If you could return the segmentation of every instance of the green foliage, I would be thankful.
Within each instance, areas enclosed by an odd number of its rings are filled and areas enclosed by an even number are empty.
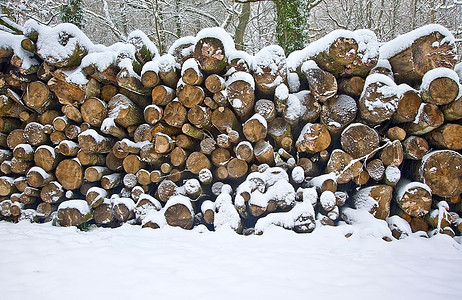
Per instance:
[[[71,23],[75,24],[77,27],[82,28],[84,27],[83,17],[82,0],[68,0],[66,4],[61,5],[60,9],[61,19],[62,22]]]
[[[311,0],[278,0],[273,2],[275,2],[277,13],[277,27],[276,25],[277,40],[278,44],[284,49],[287,55],[295,50],[302,49],[309,43],[309,21]]]

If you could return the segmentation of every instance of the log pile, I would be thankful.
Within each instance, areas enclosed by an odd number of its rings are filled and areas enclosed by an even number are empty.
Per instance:
[[[133,32],[127,42],[107,47],[94,45],[75,27],[65,23],[52,28],[30,21],[25,24],[23,36],[0,31],[0,195],[0,219],[14,221],[29,219],[36,222],[53,222],[62,226],[96,226],[115,227],[127,222],[151,228],[169,225],[189,229],[201,225],[211,230],[227,227],[244,234],[261,233],[271,224],[300,232],[311,232],[318,226],[335,226],[341,223],[358,224],[366,220],[363,213],[388,222],[392,237],[401,238],[412,232],[461,234],[462,192],[462,91],[455,63],[454,38],[446,29],[436,25],[426,26],[380,46],[371,31],[337,31],[287,56],[279,46],[265,47],[253,56],[236,49],[228,33],[216,28],[202,30],[194,37],[180,38],[163,56],[142,32]]]

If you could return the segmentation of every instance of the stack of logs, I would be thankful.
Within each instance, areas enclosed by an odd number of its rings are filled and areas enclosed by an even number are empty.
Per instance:
[[[442,30],[429,31],[390,57],[379,56],[378,46],[367,59],[354,35],[321,40],[308,46],[319,51],[300,51],[287,57],[279,46],[267,46],[253,57],[230,46],[227,34],[216,30],[201,31],[196,38],[182,38],[175,43],[166,55],[160,56],[141,38],[134,43],[133,56],[122,55],[103,67],[90,57],[77,42],[69,56],[51,59],[41,53],[41,30],[29,30],[20,37],[20,47],[0,46],[0,209],[1,219],[14,221],[29,219],[38,222],[54,221],[63,226],[81,226],[87,224],[116,227],[126,222],[156,228],[167,224],[190,229],[201,223],[214,230],[215,215],[229,196],[241,223],[233,228],[239,232],[252,232],[258,220],[269,215],[294,211],[310,187],[314,192],[314,218],[324,225],[336,225],[340,220],[351,221],[351,209],[366,209],[377,218],[385,220],[394,214],[408,222],[413,232],[437,230],[452,235],[462,232],[461,212],[462,172],[462,99],[458,76],[454,76],[455,54],[454,46]],[[292,175],[285,180],[292,186],[283,202],[271,198],[263,203],[252,199],[257,191],[264,195],[276,181],[260,182],[248,174],[269,172],[279,178],[285,172]],[[26,68],[18,49],[25,51],[39,63]],[[311,232],[314,226],[288,226],[298,232]],[[163,214],[158,218],[145,219],[151,210]],[[392,234],[398,238],[404,231],[396,225]],[[73,37],[57,30],[61,40]],[[83,81],[74,80],[77,73],[84,77]],[[294,201],[287,201],[287,195],[293,195]],[[241,188],[249,182],[250,189]]]

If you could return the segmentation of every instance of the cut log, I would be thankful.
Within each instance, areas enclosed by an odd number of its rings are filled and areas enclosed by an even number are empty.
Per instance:
[[[230,161],[231,157],[230,151],[228,149],[220,148],[216,148],[211,154],[211,160],[213,164],[217,167],[224,166],[226,166],[229,161]]]
[[[84,175],[84,179],[88,181],[89,182],[96,182],[101,180],[102,176],[106,175],[111,173],[111,170],[109,168],[102,166],[89,166],[85,171]]]
[[[423,101],[437,105],[442,105],[451,103],[459,97],[460,90],[459,79],[456,72],[450,69],[444,68],[437,68],[427,72],[423,77],[422,81],[421,90],[421,94]]]
[[[122,182],[122,179],[123,177],[121,173],[111,173],[113,174],[104,175],[101,179],[101,187],[106,190],[107,190],[118,187]]]
[[[77,157],[83,166],[98,166],[104,165],[106,160],[104,155],[102,154],[88,154],[81,150],[77,153]]]
[[[406,137],[407,133],[406,132],[403,128],[396,126],[395,127],[391,127],[387,129],[386,136],[392,141],[396,141],[396,140],[400,141],[404,141]]]
[[[253,77],[250,74],[241,72],[234,73],[229,79],[228,78],[226,92],[228,101],[231,106],[237,115],[241,120],[247,120],[251,116],[253,109],[255,97],[255,85]]]
[[[326,171],[328,173],[334,172],[337,177],[337,183],[342,184],[348,183],[354,178],[359,176],[363,167],[360,161],[351,162],[353,161],[353,157],[347,153],[340,149],[335,149],[337,150],[332,151],[330,158],[327,164]]]
[[[208,73],[213,73],[220,74],[223,70],[227,64],[227,60],[224,43],[220,39],[213,37],[204,37],[196,42],[193,54],[194,58],[198,61],[200,68],[204,71]]]
[[[390,186],[394,187],[397,185],[401,178],[401,173],[400,169],[396,166],[392,165],[388,165],[385,170],[384,183]]]
[[[33,166],[33,162],[31,161],[27,161],[13,157],[11,160],[11,172],[22,175],[26,174],[27,170],[31,168]]]
[[[364,89],[365,81],[362,77],[358,76],[352,76],[354,77],[343,78],[339,81],[338,86],[338,90],[339,94],[344,94],[348,95],[352,97],[359,97]]]
[[[26,174],[26,178],[28,183],[31,187],[40,188],[44,186],[49,183],[55,179],[53,175],[50,173],[45,172],[42,168],[35,166],[28,170]]]
[[[134,212],[135,204],[132,199],[128,198],[117,198],[113,200],[113,214],[115,219],[121,223],[127,222],[127,221],[132,219],[135,217]]]
[[[55,175],[57,180],[65,189],[72,190],[79,188],[83,182],[83,175],[84,171],[78,159],[67,159],[60,162],[56,168]]]
[[[264,95],[273,95],[277,86],[282,83],[287,81],[287,64],[284,51],[281,46],[271,45],[263,48],[255,54],[253,68],[253,74],[257,90]]]
[[[462,125],[456,124],[446,124],[434,130],[427,134],[426,139],[431,145],[441,149],[460,150],[462,149]]]
[[[83,121],[88,123],[92,126],[96,127],[100,127],[103,121],[107,116],[108,111],[107,106],[105,102],[97,98],[92,97],[85,100],[85,101],[80,108]]]
[[[358,158],[371,155],[379,146],[379,137],[377,132],[373,129],[366,125],[359,123],[355,123],[350,125],[342,132],[341,137],[341,145],[343,150],[348,153],[354,158]]]
[[[428,71],[437,67],[444,67],[453,69],[455,62],[455,56],[454,45],[449,41],[452,39],[446,37],[442,32],[446,32],[446,29],[429,32],[420,28],[420,32],[426,32],[415,40],[414,34],[420,34],[417,31],[408,33],[407,35],[398,38],[412,41],[409,47],[397,53],[394,51],[395,40],[391,41],[383,46],[380,50],[389,53],[392,57],[383,57],[388,59],[392,67],[395,79],[399,82],[419,83],[424,75]]]
[[[154,125],[162,119],[163,113],[163,109],[160,107],[156,105],[149,105],[145,107],[144,112],[144,118],[147,123],[151,125]]]
[[[191,108],[202,103],[205,97],[205,93],[203,89],[199,86],[189,85],[187,84],[183,86],[178,88],[177,93],[178,98],[179,102],[185,106],[187,108]]]
[[[63,105],[61,109],[67,118],[79,124],[83,122],[83,121],[80,110],[76,107],[68,104],[67,105]]]
[[[268,130],[269,135],[274,139],[278,148],[282,148],[288,152],[291,152],[293,145],[293,138],[291,128],[289,123],[283,118],[277,117],[273,121],[269,123]]]
[[[157,193],[159,200],[165,203],[166,202],[175,194],[178,187],[173,181],[167,179],[162,181],[159,185],[156,193]]]
[[[25,126],[24,131],[24,137],[26,138],[27,142],[33,146],[37,146],[45,144],[47,144],[49,137],[44,131],[44,127],[42,124],[35,122],[30,122]]]
[[[186,162],[186,166],[187,170],[196,175],[203,169],[209,169],[211,168],[211,164],[207,156],[200,152],[195,152],[191,153]]]
[[[81,149],[88,154],[92,154],[99,153],[99,154],[112,152],[111,151],[115,142],[115,140],[111,138],[102,136],[93,129],[89,129],[79,134],[78,138],[78,142]]]
[[[332,136],[338,136],[344,128],[354,121],[357,111],[356,101],[349,96],[345,95],[338,95],[326,100],[322,107],[320,118],[321,123],[325,125],[329,131]]]
[[[403,147],[400,141],[396,140],[392,142],[391,143],[391,144],[384,147],[380,154],[380,159],[386,167],[387,166],[393,165],[396,166],[400,166],[402,163],[404,159],[404,152]]]
[[[385,167],[383,162],[379,159],[374,159],[370,161],[369,161],[366,166],[366,170],[368,173],[370,178],[378,182],[382,180],[385,174]]]
[[[65,141],[61,141],[59,145],[55,147],[55,152],[62,155],[67,156],[71,156],[75,157],[80,150],[80,148],[79,144],[69,140],[63,140]]]
[[[219,92],[225,89],[226,87],[224,78],[216,74],[210,74],[205,80],[205,86],[208,91],[214,94]]]
[[[209,137],[205,137],[200,143],[200,152],[205,153],[203,154],[210,155],[216,148],[216,143],[215,139]]]
[[[125,59],[123,66],[117,75],[117,83],[119,87],[124,88],[135,93],[142,95],[148,95],[151,93],[151,89],[144,86],[141,81],[141,77],[133,70],[133,66],[130,62],[130,59]]]
[[[189,110],[187,116],[189,122],[196,127],[200,129],[209,129],[211,126],[211,117],[212,113],[210,109],[211,108],[200,106],[201,105],[196,105]]]
[[[143,113],[138,106],[127,97],[121,94],[118,94],[109,101],[108,106],[108,117],[113,118],[116,123],[122,127],[126,128],[130,126],[135,126],[140,124],[144,121],[143,118]]]
[[[59,182],[55,181],[52,181],[42,187],[40,194],[40,197],[44,202],[52,204],[60,202],[63,199],[64,195],[64,190],[62,186]]]
[[[267,123],[265,119],[259,114],[254,114],[251,118],[246,121],[243,126],[243,132],[247,140],[251,142],[257,142],[258,140],[265,139],[267,134]]]
[[[203,131],[188,123],[184,123],[182,127],[182,132],[186,135],[193,138],[198,140],[202,140],[204,138],[205,134]]]
[[[376,218],[384,220],[389,216],[390,212],[390,205],[393,195],[393,188],[387,185],[378,185],[376,186],[372,186],[361,189],[353,195],[353,200],[355,208],[360,209],[365,209],[372,213]]]
[[[24,104],[28,107],[38,112],[38,113],[42,113],[46,111],[48,106],[52,103],[52,96],[49,89],[47,85],[40,81],[35,81],[28,84],[26,90],[24,91],[23,98]]]
[[[422,103],[422,99],[419,95],[418,91],[415,90],[405,85],[404,89],[406,89],[406,91],[402,93],[399,98],[397,107],[395,112],[392,118],[393,122],[397,123],[410,122],[414,121],[419,111],[420,106]]]
[[[430,211],[432,202],[432,194],[430,188],[426,185],[419,182],[411,182],[407,180],[401,180],[396,189],[396,195],[395,199],[400,208],[407,214],[413,217],[418,217],[420,218],[424,216]]]
[[[142,161],[145,162],[150,165],[157,165],[162,161],[163,155],[156,152],[154,144],[150,143],[145,145],[141,148],[139,155]]]
[[[109,200],[105,201],[94,209],[93,216],[93,218],[96,224],[102,226],[111,226],[115,221],[113,214],[112,204],[110,200],[108,199]]]
[[[449,104],[441,106],[440,108],[442,111],[444,115],[446,121],[453,121],[458,120],[462,118],[462,97],[460,97],[460,98],[456,100]]]
[[[327,149],[330,145],[331,141],[331,137],[327,128],[325,125],[318,123],[313,124],[308,122],[303,128],[300,134],[300,136],[296,143],[297,152],[305,152],[313,154],[321,151]]]
[[[428,153],[430,149],[428,143],[424,138],[416,136],[410,136],[403,142],[404,154],[406,159],[416,160],[420,160],[421,159]]]
[[[166,123],[172,127],[181,128],[183,125],[187,120],[187,111],[185,107],[178,101],[172,101],[167,104],[167,105],[164,110],[163,118]]]
[[[25,136],[24,135],[24,130],[22,129],[15,129],[10,132],[9,133],[7,137],[7,141],[8,149],[9,147],[12,151],[18,144],[22,144],[27,143],[27,140]]]
[[[226,107],[219,107],[218,109],[214,110],[211,117],[211,121],[214,127],[215,126],[221,133],[226,133],[227,129],[230,128],[234,130],[238,130],[239,132],[240,126],[240,125],[235,115],[232,110]]]
[[[462,170],[461,166],[462,162],[462,156],[460,153],[450,150],[440,150],[431,152],[424,156],[421,161],[416,176],[419,181],[428,185],[433,193],[441,197],[453,197],[462,193]]]
[[[152,91],[152,104],[160,106],[164,106],[171,102],[174,98],[175,98],[176,94],[175,90],[167,86],[164,85],[160,85],[155,87]]]
[[[419,109],[418,115],[417,115],[415,120],[411,123],[407,123],[405,129],[409,134],[416,135],[422,135],[427,133],[442,125],[444,121],[444,115],[436,105],[427,103],[422,103]]]
[[[334,75],[330,73],[319,68],[315,62],[311,60],[304,63],[301,68],[301,71],[306,78],[308,82],[309,88],[312,94],[316,100],[322,103],[328,99],[336,95],[338,90],[337,81]]]
[[[131,154],[124,158],[123,163],[123,167],[124,171],[130,174],[136,174],[139,170],[144,168],[146,167],[146,163],[142,161],[140,157],[139,156],[134,154]]]
[[[204,74],[200,71],[198,62],[193,58],[189,58],[182,64],[181,75],[182,80],[185,84],[190,85],[201,85],[204,79]]]
[[[193,228],[194,222],[194,211],[188,197],[178,195],[171,198],[167,203],[164,209],[164,216],[166,221],[168,225],[182,228],[188,230]]]
[[[53,73],[53,78],[50,79],[47,84],[50,91],[54,93],[62,105],[73,105],[78,106],[84,102],[85,96],[85,86],[71,83],[66,80],[67,76],[59,69]]]
[[[249,142],[245,141],[241,142],[235,147],[235,151],[234,149],[237,158],[246,161],[247,163],[251,163],[254,159],[254,151],[252,146]]]
[[[233,179],[237,179],[244,178],[244,177],[247,173],[248,169],[248,165],[246,161],[238,158],[232,158],[229,162],[226,167],[227,167],[229,177]]]
[[[182,148],[186,150],[190,150],[194,148],[196,141],[193,140],[190,136],[183,134],[178,134],[177,136],[176,134],[175,141],[177,146]]]
[[[150,177],[150,172],[145,169],[141,169],[136,173],[136,177],[137,181],[140,185],[147,186],[152,183]]]
[[[292,95],[296,96],[298,98],[301,106],[301,114],[299,118],[300,121],[309,122],[316,122],[319,117],[321,113],[321,105],[309,91],[301,91]]]
[[[34,154],[34,148],[32,147],[28,144],[18,144],[13,150],[13,157],[15,157],[18,159],[29,161],[33,160]]]
[[[182,167],[185,163],[188,156],[188,154],[183,148],[179,147],[176,147],[171,151],[170,156],[170,160],[172,164],[172,166],[177,167]]]
[[[274,149],[272,145],[268,142],[263,140],[260,140],[255,144],[254,149],[254,155],[257,161],[261,164],[266,164],[270,166],[274,166],[275,162],[274,157]]]
[[[255,103],[255,107],[254,108],[255,112],[261,115],[268,123],[274,120],[276,117],[277,112],[273,101],[265,99],[260,99]]]
[[[63,227],[72,226],[79,226],[93,218],[90,208],[85,200],[68,200],[60,204],[58,208],[57,220],[60,226],[65,226]]]
[[[14,184],[14,178],[6,176],[1,176],[0,179],[0,196],[8,196],[18,191]]]

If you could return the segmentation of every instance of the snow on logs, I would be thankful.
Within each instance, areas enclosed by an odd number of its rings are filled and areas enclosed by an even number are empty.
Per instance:
[[[126,43],[117,43],[109,47],[94,44],[75,26],[67,24],[50,27],[30,21],[25,24],[23,35],[0,32],[0,218],[13,221],[25,219],[83,228],[89,223],[112,228],[127,222],[151,229],[174,225],[188,230],[200,224],[213,231],[227,228],[243,234],[262,234],[272,225],[308,234],[320,226],[337,226],[342,221],[367,227],[366,232],[385,239],[406,237],[416,230],[460,235],[462,146],[462,91],[455,61],[454,37],[440,25],[425,26],[379,46],[375,34],[368,30],[338,30],[287,56],[279,45],[267,46],[253,56],[235,49],[233,40],[223,29],[211,28],[200,31],[197,35],[179,39],[162,55],[143,32],[131,32]]]

